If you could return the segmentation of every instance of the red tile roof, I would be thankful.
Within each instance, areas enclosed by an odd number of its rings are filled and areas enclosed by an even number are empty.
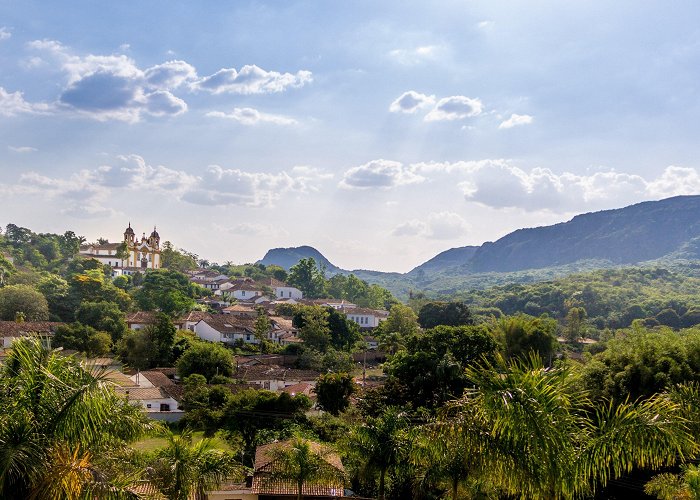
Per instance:
[[[57,327],[64,323],[57,322],[39,321],[41,322],[31,321],[20,322],[10,321],[0,321],[0,337],[19,337],[34,334],[44,335],[53,333]]]

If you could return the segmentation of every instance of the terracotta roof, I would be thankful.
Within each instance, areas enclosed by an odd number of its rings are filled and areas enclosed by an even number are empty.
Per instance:
[[[273,450],[290,446],[290,441],[283,441],[260,446],[256,450],[252,490],[253,494],[276,495],[296,495],[297,487],[294,481],[274,478],[271,474],[279,468],[274,459]],[[340,480],[322,480],[320,481],[310,481],[305,483],[302,491],[304,496],[342,497],[344,493],[344,482]],[[312,441],[308,441],[312,452],[320,457],[326,462],[327,466],[336,469],[340,475],[345,475],[345,469],[339,456],[320,444]]]
[[[206,311],[192,311],[179,318],[181,322],[196,322],[205,319],[209,318],[213,315]]]
[[[165,387],[170,386],[176,384],[168,376],[159,371],[142,371],[139,376],[145,377],[153,386],[158,387]]]
[[[257,365],[239,366],[236,378],[249,381],[258,380],[279,380],[302,381],[315,381],[321,373],[311,370],[304,370],[288,368],[284,368],[277,365],[265,365],[261,364]]]
[[[224,312],[251,312],[256,313],[254,306],[249,304],[241,304],[237,303],[223,309]]]
[[[388,316],[389,312],[384,310],[379,310],[367,308],[362,308],[356,307],[348,310],[343,310],[346,314],[365,315],[372,315],[378,317],[384,317]]]
[[[81,245],[80,252],[82,252],[92,248],[96,250],[117,250],[122,243],[120,242],[118,243],[92,244]]]
[[[262,292],[262,286],[247,282],[239,281],[234,281],[232,287],[227,290],[234,290],[255,291]]]
[[[116,390],[123,388],[128,388],[135,387],[135,383],[126,375],[120,371],[116,370],[107,370],[105,373],[105,378],[109,381],[113,383],[117,386]]]
[[[129,400],[165,399],[171,397],[162,387],[150,387],[146,388],[138,387],[117,387],[114,391],[118,394],[128,396]]]
[[[18,322],[12,321],[0,321],[0,337],[19,337],[34,334],[52,334],[59,325],[64,324],[59,322],[53,322],[43,321],[39,322],[33,321]]]
[[[282,281],[278,280],[274,278],[270,278],[262,281],[260,282],[265,286],[267,286],[271,288],[284,287],[291,287],[291,286]]]
[[[244,318],[233,315],[217,315],[207,319],[200,320],[221,333],[254,333],[254,320],[249,318]]]

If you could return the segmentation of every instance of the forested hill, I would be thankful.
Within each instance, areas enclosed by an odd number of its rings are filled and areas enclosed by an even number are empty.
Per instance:
[[[629,264],[659,258],[675,251],[694,238],[700,236],[700,196],[680,196],[659,201],[645,202],[619,209],[585,214],[574,217],[571,221],[550,226],[518,230],[492,243],[486,243],[479,248],[469,263],[471,272],[504,272],[557,266],[589,259],[604,259],[616,264]]]
[[[311,257],[319,264],[325,267],[327,271],[334,274],[343,271],[334,265],[324,256],[320,252],[314,248],[309,246],[299,246],[301,247],[281,248],[270,249],[258,263],[265,265],[276,265],[288,270],[301,260]]]

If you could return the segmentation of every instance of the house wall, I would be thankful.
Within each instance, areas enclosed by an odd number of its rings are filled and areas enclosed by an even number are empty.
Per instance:
[[[381,320],[377,316],[364,314],[355,314],[348,311],[347,318],[356,323],[360,326],[364,328],[376,328]]]
[[[236,290],[232,292],[233,297],[234,297],[239,300],[247,300],[257,295],[261,295],[263,291],[243,290]]]
[[[222,342],[223,340],[220,332],[219,332],[205,322],[200,320],[194,327],[194,331],[197,336],[202,339],[212,342]]]
[[[295,287],[276,287],[275,291],[277,298],[282,298],[303,299],[303,292]]]

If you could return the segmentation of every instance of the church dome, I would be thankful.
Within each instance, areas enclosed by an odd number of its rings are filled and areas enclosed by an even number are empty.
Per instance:
[[[155,226],[154,229],[150,236],[153,238],[159,239],[160,238],[158,232],[157,233]]]
[[[129,223],[128,227],[127,228],[124,233],[126,235],[133,235],[135,234]]]

